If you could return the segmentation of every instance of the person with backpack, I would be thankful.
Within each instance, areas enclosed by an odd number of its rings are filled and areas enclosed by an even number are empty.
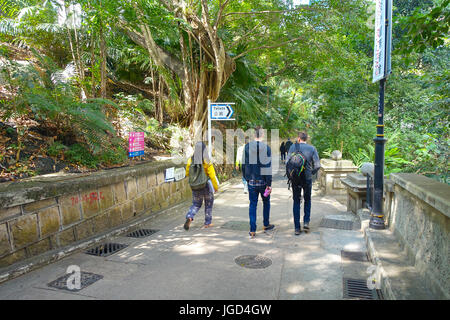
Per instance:
[[[263,201],[263,228],[265,231],[272,230],[275,226],[269,223],[270,217],[270,198],[272,179],[271,154],[271,150],[269,146],[262,142],[263,138],[263,132],[262,128],[258,126],[255,130],[255,140],[246,144],[244,149],[244,153],[242,169],[243,175],[248,184],[249,202],[250,200],[249,210],[250,230],[249,234],[251,239],[255,238],[257,225],[256,224],[256,218],[258,198],[260,194]]]
[[[297,142],[290,147],[287,158],[286,169],[286,175],[288,179],[288,184],[292,186],[293,194],[293,217],[294,221],[295,235],[299,235],[301,232],[300,217],[300,205],[302,192],[303,190],[304,205],[303,230],[309,230],[310,215],[311,209],[312,178],[320,168],[320,160],[317,151],[315,147],[306,143],[308,136],[305,132],[300,132],[298,135]]]
[[[186,215],[186,221],[184,225],[184,230],[189,230],[190,225],[193,220],[195,215],[201,208],[203,201],[205,202],[205,218],[204,227],[207,228],[212,226],[212,209],[214,201],[214,192],[218,192],[218,183],[213,165],[209,160],[207,148],[204,142],[197,142],[194,149],[194,155],[190,158],[188,160],[186,168],[186,176],[189,177],[189,183],[192,190],[193,203]]]

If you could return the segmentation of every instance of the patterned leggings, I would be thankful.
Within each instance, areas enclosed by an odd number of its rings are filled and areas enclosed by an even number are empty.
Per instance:
[[[214,193],[210,191],[210,189],[207,185],[207,187],[201,190],[192,190],[193,198],[193,203],[188,212],[185,218],[190,218],[193,220],[195,215],[200,209],[204,199],[205,203],[205,225],[211,224],[212,218],[212,209],[214,201]]]

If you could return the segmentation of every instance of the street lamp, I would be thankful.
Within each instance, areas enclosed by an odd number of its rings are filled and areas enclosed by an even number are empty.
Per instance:
[[[375,34],[374,57],[373,82],[380,81],[379,95],[377,133],[374,140],[375,144],[374,184],[374,190],[373,203],[369,227],[373,229],[385,229],[383,206],[384,162],[384,147],[387,140],[384,136],[384,105],[385,87],[386,79],[391,72],[391,58],[390,58],[392,42],[392,0],[376,0]]]

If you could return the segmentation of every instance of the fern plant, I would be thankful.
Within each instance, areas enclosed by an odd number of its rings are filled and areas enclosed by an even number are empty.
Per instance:
[[[15,94],[13,99],[5,102],[3,118],[17,117],[25,115],[43,123],[51,122],[58,127],[60,132],[72,132],[83,140],[93,152],[100,150],[105,140],[116,131],[103,113],[103,106],[108,105],[118,108],[116,104],[110,100],[97,98],[81,101],[78,96],[79,89],[69,83],[56,83],[52,81],[52,75],[57,70],[55,64],[48,57],[44,57],[35,51],[33,52],[39,63],[38,67],[31,64],[24,66],[8,59],[2,71],[3,78],[7,80],[9,87]]]

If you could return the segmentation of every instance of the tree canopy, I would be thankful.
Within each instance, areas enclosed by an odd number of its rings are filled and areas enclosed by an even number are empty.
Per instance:
[[[13,117],[30,117],[55,137],[62,147],[55,153],[61,158],[74,145],[84,146],[87,154],[105,154],[107,147],[100,141],[111,140],[109,154],[122,154],[117,159],[106,157],[110,163],[123,161],[126,148],[122,133],[133,127],[147,131],[151,147],[167,150],[171,148],[167,136],[177,128],[188,128],[191,135],[205,130],[207,100],[236,102],[237,123],[222,124],[248,129],[257,125],[279,129],[283,137],[294,136],[298,130],[307,130],[323,158],[336,148],[357,164],[373,160],[373,139],[375,132],[378,86],[371,82],[373,51],[373,22],[374,2],[369,0],[331,0],[311,1],[306,5],[297,5],[288,0],[92,0],[0,0],[0,62],[3,68],[0,83],[1,117],[5,121]],[[393,70],[386,87],[386,160],[387,172],[403,170],[427,174],[447,182],[448,141],[448,38],[449,0],[394,1]],[[19,137],[13,154],[20,159]],[[26,136],[26,126],[19,126],[16,130]]]

